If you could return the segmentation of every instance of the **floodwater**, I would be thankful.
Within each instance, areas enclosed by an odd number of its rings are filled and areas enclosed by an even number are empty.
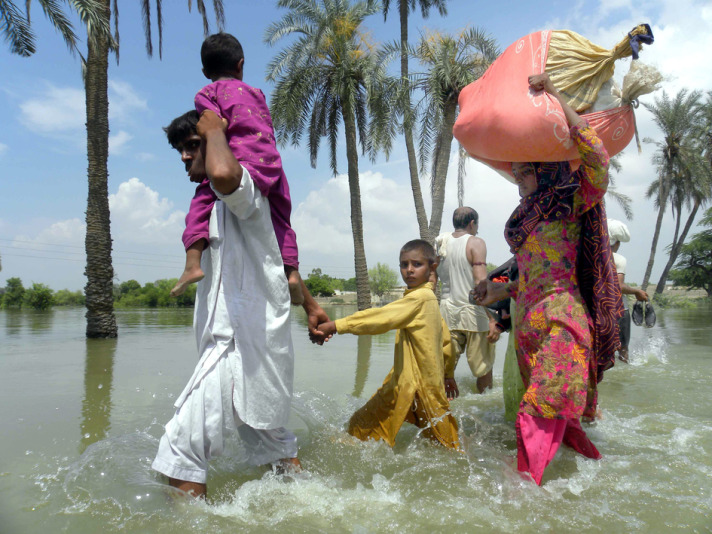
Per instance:
[[[159,533],[196,532],[573,532],[708,532],[712,530],[712,309],[705,305],[694,309],[658,311],[658,325],[652,329],[633,327],[630,365],[619,364],[607,373],[599,393],[604,418],[586,431],[605,457],[600,461],[587,460],[563,447],[547,471],[541,488],[521,479],[512,467],[516,444],[513,426],[504,421],[501,376],[506,336],[499,342],[494,389],[482,396],[473,394],[474,381],[464,360],[456,372],[462,396],[452,404],[467,454],[462,455],[434,446],[418,436],[415,428],[404,425],[393,450],[382,443],[353,441],[343,430],[350,415],[376,390],[392,364],[393,333],[372,337],[338,336],[321,348],[308,343],[303,313],[295,313],[293,328],[296,357],[295,393],[290,424],[300,440],[300,458],[309,475],[295,480],[281,480],[265,468],[247,467],[238,440],[228,442],[227,455],[211,462],[208,502],[174,501],[164,479],[149,469],[163,426],[196,361],[191,310],[118,311],[119,340],[84,340],[84,310],[0,311],[0,533],[93,532]],[[354,310],[343,306],[326,310],[336,318]]]

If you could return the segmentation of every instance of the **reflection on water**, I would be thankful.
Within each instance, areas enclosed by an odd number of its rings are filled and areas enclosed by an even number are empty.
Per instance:
[[[86,349],[84,379],[84,397],[82,401],[82,421],[80,426],[81,436],[79,451],[81,454],[89,445],[105,438],[110,428],[111,408],[112,408],[111,397],[113,382],[113,372],[114,360],[117,344],[117,339],[86,339]]]
[[[560,532],[577,531],[628,532],[709,531],[712,512],[712,403],[711,308],[659,311],[656,329],[633,328],[630,365],[618,365],[607,373],[599,391],[604,418],[587,431],[605,457],[599,462],[584,459],[563,447],[548,470],[541,489],[521,479],[512,467],[516,446],[513,426],[504,420],[500,363],[495,365],[495,388],[482,395],[467,393],[475,383],[466,365],[456,370],[462,396],[452,404],[467,454],[457,455],[418,438],[417,428],[405,424],[393,450],[382,443],[361,443],[349,437],[344,430],[350,415],[375,391],[393,364],[393,333],[380,336],[338,336],[321,348],[308,343],[304,313],[294,313],[293,329],[296,359],[295,396],[289,425],[299,437],[300,457],[310,476],[286,483],[264,468],[247,466],[239,440],[228,439],[226,454],[211,463],[209,503],[173,503],[164,480],[149,469],[158,440],[196,360],[190,310],[119,310],[120,338],[113,340],[85,340],[83,310],[58,310],[39,328],[36,313],[0,311],[0,395],[2,432],[0,436],[0,531],[11,533],[73,532],[172,533],[189,530],[204,532],[415,532]],[[334,318],[352,313],[354,308],[336,306],[328,310]]]
[[[357,355],[357,363],[356,368],[354,389],[352,395],[355,397],[361,397],[368,375],[371,354],[372,340],[372,336],[358,336],[357,341],[358,350]]]

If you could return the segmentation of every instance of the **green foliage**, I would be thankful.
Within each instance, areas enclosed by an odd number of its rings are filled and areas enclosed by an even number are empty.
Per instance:
[[[695,288],[705,289],[709,297],[712,297],[712,230],[707,230],[694,235],[689,242],[682,246],[676,267],[670,273],[669,278],[675,284]],[[706,217],[710,217],[711,207],[707,212]]]
[[[398,283],[398,273],[386,265],[378,262],[375,267],[368,270],[369,278],[370,291],[380,297],[388,291],[396,287]]]
[[[78,290],[73,292],[67,289],[63,289],[55,292],[53,302],[55,306],[84,306],[85,302],[85,297],[82,291]]]
[[[353,277],[352,278],[346,279],[343,280],[343,291],[354,292],[356,291],[356,279],[357,278]]]
[[[14,277],[7,279],[2,304],[3,308],[12,307],[23,307],[25,289],[20,278]]]
[[[304,282],[312,296],[319,296],[328,297],[334,294],[333,279],[328,275],[322,273],[321,269],[315,267]]]
[[[158,280],[154,282],[147,283],[142,287],[136,280],[129,280],[115,287],[115,305],[120,308],[141,307],[190,307],[194,305],[197,288],[196,284],[190,285],[183,294],[177,297],[170,297],[170,290],[175,286],[177,278]]]
[[[53,304],[53,290],[44,284],[40,283],[33,283],[31,288],[26,289],[24,292],[24,299],[25,303],[34,309],[39,310],[48,310]]]

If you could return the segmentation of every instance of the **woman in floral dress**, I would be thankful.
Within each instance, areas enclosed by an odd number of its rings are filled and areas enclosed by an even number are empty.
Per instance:
[[[483,282],[474,291],[477,304],[486,305],[510,296],[516,298],[516,335],[518,363],[526,390],[517,415],[518,470],[529,473],[539,485],[545,468],[552,459],[562,441],[587,457],[597,459],[601,455],[582,430],[579,419],[595,415],[597,399],[596,386],[604,370],[612,366],[618,337],[617,320],[622,312],[621,299],[612,262],[604,208],[602,202],[608,183],[608,154],[595,132],[566,102],[545,74],[529,76],[530,87],[535,90],[544,90],[559,101],[569,123],[571,136],[579,151],[582,165],[573,173],[568,162],[512,163],[512,172],[522,198],[506,225],[505,236],[519,265],[519,281],[502,284]]]

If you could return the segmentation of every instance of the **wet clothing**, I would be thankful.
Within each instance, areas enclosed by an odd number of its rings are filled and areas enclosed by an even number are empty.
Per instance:
[[[467,257],[467,244],[472,235],[466,234],[455,238],[450,232],[440,235],[436,240],[436,251],[441,260],[437,270],[442,284],[440,310],[447,326],[454,340],[453,347],[458,358],[467,349],[467,361],[474,376],[481,377],[490,372],[494,364],[495,352],[495,345],[487,341],[490,320],[484,307],[471,304],[469,300],[469,294],[476,284],[470,262]]]
[[[207,460],[222,450],[223,427],[236,428],[243,423],[255,430],[276,430],[279,439],[287,444],[283,452],[292,450],[288,443],[294,440],[283,428],[289,417],[293,383],[294,360],[290,327],[290,298],[271,218],[269,203],[256,186],[246,167],[239,188],[229,195],[215,194],[218,199],[211,211],[209,227],[209,245],[200,262],[205,278],[197,286],[194,323],[199,359],[193,375],[175,403],[176,413],[160,443],[155,469],[175,478],[203,482]],[[174,461],[173,468],[184,475],[174,476],[166,465]],[[192,469],[196,474],[194,478],[182,478]]]
[[[520,431],[532,419],[565,420],[558,439],[546,453],[544,467],[553,456],[567,426],[576,424],[582,415],[594,416],[597,402],[597,382],[618,345],[617,321],[622,311],[620,293],[612,261],[602,200],[608,185],[608,154],[592,128],[579,126],[571,128],[571,135],[578,148],[583,163],[573,174],[567,162],[536,164],[537,192],[523,199],[507,223],[505,235],[519,266],[519,282],[516,300],[516,337],[518,362],[526,391],[522,400],[517,418],[520,470],[528,471],[526,463],[540,465],[541,458],[534,459],[526,438],[537,433]],[[523,451],[529,451],[528,462],[523,462]],[[547,423],[535,421],[539,427]]]
[[[211,110],[229,122],[226,133],[229,145],[234,155],[243,166],[248,169],[258,189],[269,202],[271,220],[284,264],[298,269],[298,252],[295,231],[290,227],[291,201],[288,183],[276,145],[271,116],[263,92],[237,79],[215,81],[202,89],[195,97],[196,112],[201,113],[206,110]],[[186,220],[186,229],[183,235],[185,249],[200,239],[208,239],[208,225],[210,211],[215,200],[209,181],[205,181],[197,187]]]
[[[440,313],[432,283],[426,283],[416,288],[406,290],[402,298],[381,308],[363,310],[348,317],[336,320],[335,324],[338,334],[377,335],[397,328],[394,352],[394,366],[376,393],[351,417],[348,432],[361,440],[373,439],[386,441],[390,446],[394,446],[397,433],[405,420],[425,429],[424,435],[450,448],[459,449],[458,426],[450,412],[444,386],[444,377],[453,378],[455,360],[450,343],[450,335]]]

